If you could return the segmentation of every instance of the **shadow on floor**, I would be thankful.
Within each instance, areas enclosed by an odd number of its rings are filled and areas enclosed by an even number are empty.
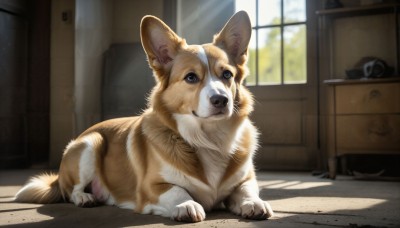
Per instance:
[[[68,203],[55,204],[43,205],[36,209],[37,213],[42,215],[49,216],[48,220],[42,221],[34,221],[23,224],[10,225],[6,227],[79,227],[117,227],[140,226],[174,226],[191,225],[173,221],[168,218],[154,215],[146,215],[136,214],[131,211],[110,206],[102,206],[94,208],[80,208]],[[259,221],[255,221],[243,219],[230,213],[227,211],[218,210],[207,213],[207,218],[203,223],[214,224],[218,228],[218,224],[223,226],[226,223],[235,223],[238,227],[250,225],[254,227],[265,227],[269,220]],[[31,210],[32,208],[28,207],[9,211]],[[202,223],[198,223],[196,224],[201,225]]]

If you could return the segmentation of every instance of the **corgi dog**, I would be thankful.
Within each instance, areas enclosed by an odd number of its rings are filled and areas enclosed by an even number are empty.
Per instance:
[[[271,206],[260,198],[253,162],[253,156],[257,148],[258,131],[248,117],[253,109],[253,99],[251,94],[242,84],[248,72],[246,64],[248,56],[248,46],[252,30],[249,17],[245,11],[239,11],[229,20],[219,33],[214,36],[213,42],[201,45],[189,45],[163,22],[154,16],[145,16],[141,22],[141,41],[154,75],[156,83],[148,100],[148,107],[140,116],[114,119],[108,120],[94,125],[68,144],[64,152],[58,174],[43,174],[32,178],[16,195],[15,201],[46,204],[65,201],[69,201],[80,207],[90,207],[100,204],[113,205],[139,213],[160,215],[177,221],[192,222],[199,222],[205,219],[206,211],[223,207],[244,218],[262,220],[271,217],[273,213]]]

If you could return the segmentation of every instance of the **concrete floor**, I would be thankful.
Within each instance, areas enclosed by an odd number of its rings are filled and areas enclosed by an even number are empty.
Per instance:
[[[40,173],[40,170],[17,170],[13,171],[0,171],[0,226],[17,227],[125,227],[133,226],[150,227],[210,227],[215,228],[230,227],[294,227],[298,228],[307,227],[347,227],[351,228],[366,227],[370,228],[381,227],[400,227],[400,182],[357,181],[345,176],[340,176],[334,181],[312,176],[308,173],[258,172],[259,185],[261,189],[261,197],[269,202],[276,213],[274,217],[265,221],[253,221],[242,219],[225,211],[216,211],[207,214],[206,220],[200,223],[192,224],[178,223],[162,217],[150,215],[141,215],[135,214],[130,211],[109,206],[103,206],[95,208],[79,208],[67,203],[44,205],[13,203],[12,197],[29,176]]]

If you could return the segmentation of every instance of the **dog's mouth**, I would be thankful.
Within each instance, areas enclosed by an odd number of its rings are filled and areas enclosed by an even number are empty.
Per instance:
[[[196,111],[193,110],[192,113],[195,117],[201,118],[203,119],[214,118],[218,119],[225,116],[226,115],[226,111],[222,110],[217,110],[209,115],[204,117],[203,116],[199,116],[196,112]]]

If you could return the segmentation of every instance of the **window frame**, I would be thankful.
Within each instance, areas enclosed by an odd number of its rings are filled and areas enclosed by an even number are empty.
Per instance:
[[[304,25],[306,30],[307,30],[307,24],[308,20],[307,11],[307,1],[305,1],[305,20],[300,22],[293,22],[285,23],[284,10],[284,0],[280,0],[280,23],[276,24],[266,25],[259,25],[259,0],[252,0],[255,1],[255,21],[256,25],[252,26],[252,30],[256,36],[255,39],[255,83],[253,84],[248,84],[246,80],[246,86],[266,86],[289,85],[302,85],[308,83],[307,72],[306,74],[305,83],[298,82],[292,83],[285,83],[285,74],[284,51],[285,45],[284,47],[285,42],[284,35],[284,28],[289,26],[293,26]],[[280,71],[281,72],[280,79],[280,83],[276,84],[260,84],[259,65],[259,33],[258,35],[260,29],[267,29],[270,28],[280,28]],[[306,33],[306,49],[305,47],[306,55],[307,60],[307,32]],[[306,71],[308,71],[307,62],[305,63]]]

